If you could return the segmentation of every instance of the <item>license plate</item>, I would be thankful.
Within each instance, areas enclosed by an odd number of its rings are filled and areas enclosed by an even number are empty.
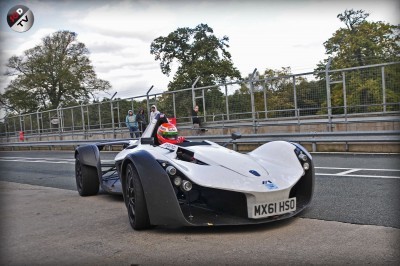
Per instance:
[[[256,204],[252,206],[251,217],[249,218],[262,218],[288,213],[296,210],[296,198],[294,197],[295,198],[290,198],[285,200],[274,202],[267,203],[263,204]]]

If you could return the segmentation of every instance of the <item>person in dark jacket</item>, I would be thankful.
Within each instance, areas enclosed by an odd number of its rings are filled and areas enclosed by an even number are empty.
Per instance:
[[[141,107],[136,115],[136,120],[138,124],[138,128],[140,132],[140,135],[144,132],[147,126],[146,118],[143,107],[142,109]]]
[[[200,135],[201,131],[200,129],[201,125],[201,121],[199,116],[198,115],[199,108],[197,104],[192,111],[192,120],[194,132],[196,135]]]

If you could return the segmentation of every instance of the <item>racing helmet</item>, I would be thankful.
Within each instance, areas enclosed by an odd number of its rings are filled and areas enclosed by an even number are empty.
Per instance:
[[[157,138],[160,145],[166,143],[176,144],[184,142],[184,138],[178,136],[178,131],[174,124],[168,123],[164,123],[159,126],[159,127],[157,131]]]

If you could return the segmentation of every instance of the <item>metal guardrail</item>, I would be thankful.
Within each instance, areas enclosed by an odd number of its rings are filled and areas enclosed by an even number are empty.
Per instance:
[[[75,147],[82,145],[89,144],[102,143],[111,142],[126,141],[131,139],[95,139],[93,140],[71,140],[49,141],[44,141],[22,142],[14,142],[0,143],[0,150],[2,147],[7,148],[11,148],[11,150],[15,150],[13,149],[19,147],[27,148],[31,149],[35,147],[46,147],[50,150],[54,149],[56,147],[60,147],[64,146]]]
[[[255,134],[250,134],[242,135],[242,138],[236,140],[231,142],[234,150],[237,150],[237,146],[243,144],[259,144],[274,141],[281,140],[302,143],[312,143],[312,151],[315,152],[317,143],[344,143],[347,151],[349,143],[400,143],[400,131],[363,131],[361,132],[318,132],[296,133]],[[100,140],[75,140],[53,141],[20,142],[0,143],[0,149],[5,148],[10,148],[13,150],[18,147],[22,148],[46,147],[50,150],[55,148],[64,146],[75,147],[85,144],[125,141],[130,139],[104,139]],[[203,136],[188,136],[187,139],[192,141],[205,139],[222,144],[230,141],[231,139],[230,135],[205,135]]]
[[[238,128],[259,128],[265,126],[271,127],[292,126],[307,126],[324,125],[328,126],[329,124],[326,118],[305,117],[300,120],[291,118],[283,119],[256,120],[256,124],[249,120],[236,121],[214,122],[209,122],[203,126],[208,130],[217,129],[215,130],[234,128],[240,129]],[[87,142],[94,136],[103,135],[103,136],[107,135],[117,137],[119,134],[121,138],[124,133],[128,136],[128,131],[125,126],[122,128],[117,128],[113,130],[109,129],[93,129],[90,131],[78,131],[52,132],[37,134],[25,134],[24,138],[28,141],[32,138],[42,140],[40,139],[53,138],[58,138],[61,140],[64,138],[75,139],[79,140],[84,138]],[[332,121],[331,127],[342,124],[350,126],[355,123],[370,124],[382,122],[383,123],[400,123],[399,113],[394,113],[389,116],[352,117],[345,118],[341,116],[336,116]],[[0,143],[5,142],[17,143],[19,136],[14,136],[0,137]],[[183,130],[191,130],[194,125],[190,122],[186,123],[182,123],[178,124],[178,129]],[[397,127],[393,125],[393,131]],[[335,132],[340,133],[340,131],[336,131]],[[277,133],[280,135],[284,133]],[[257,136],[263,136],[258,134],[257,134]],[[268,134],[269,137],[272,134]]]

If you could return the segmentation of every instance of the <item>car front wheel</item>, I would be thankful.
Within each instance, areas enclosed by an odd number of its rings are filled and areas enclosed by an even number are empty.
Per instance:
[[[129,220],[130,224],[133,229],[138,230],[147,229],[151,227],[145,198],[143,189],[138,173],[133,164],[129,163],[126,168],[124,196],[125,203],[127,207]]]

